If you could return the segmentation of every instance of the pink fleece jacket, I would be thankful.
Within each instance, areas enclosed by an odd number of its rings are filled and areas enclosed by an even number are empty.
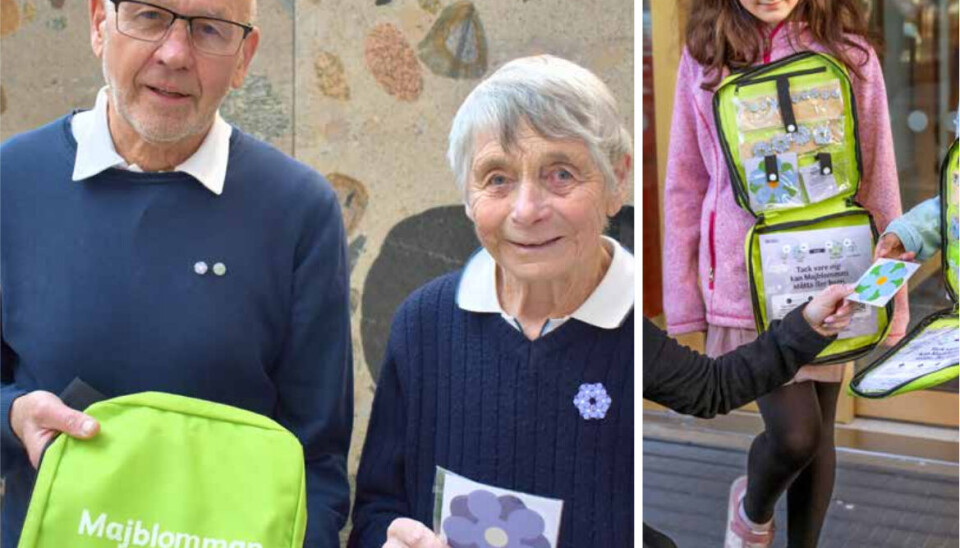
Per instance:
[[[713,114],[713,92],[701,89],[701,84],[710,78],[685,49],[679,64],[664,194],[665,226],[663,263],[664,305],[668,330],[673,335],[706,330],[709,325],[755,329],[744,256],[744,241],[755,219],[736,204],[726,163],[719,142]],[[857,201],[871,212],[880,231],[901,214],[901,203],[885,87],[881,68],[875,53],[871,50],[864,66],[858,66],[862,79],[851,75],[857,104],[863,175]],[[801,50],[825,50],[811,42],[801,25],[796,24],[772,31],[770,49],[764,57],[765,62],[782,58]],[[895,301],[896,310],[890,332],[894,336],[903,336],[909,316],[906,292],[900,292]],[[860,63],[865,55],[853,49],[852,58]],[[792,45],[787,33],[793,33]]]

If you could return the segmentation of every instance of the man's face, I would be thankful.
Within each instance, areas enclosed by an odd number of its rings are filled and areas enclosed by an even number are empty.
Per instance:
[[[94,51],[101,60],[104,76],[110,92],[111,116],[120,115],[116,122],[128,125],[144,140],[154,143],[175,143],[208,131],[219,107],[231,87],[237,88],[242,84],[258,44],[259,32],[256,28],[243,42],[235,54],[224,56],[212,55],[198,50],[192,45],[186,20],[177,20],[163,39],[153,42],[136,39],[119,32],[117,26],[117,9],[111,0],[91,0],[91,38]],[[152,4],[188,16],[209,16],[247,24],[252,17],[252,0],[149,0]]]

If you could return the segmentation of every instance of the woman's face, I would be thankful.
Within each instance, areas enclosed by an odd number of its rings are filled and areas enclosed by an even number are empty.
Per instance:
[[[622,193],[611,190],[592,158],[586,145],[578,140],[547,140],[525,124],[520,128],[516,145],[505,151],[494,132],[478,135],[467,190],[467,210],[483,246],[509,275],[530,282],[546,281],[577,275],[584,265],[594,265],[601,252],[601,236],[607,217],[615,215],[622,205]],[[623,161],[629,166],[629,157]]]
[[[764,23],[770,26],[774,26],[785,20],[792,12],[800,0],[738,0],[743,8],[755,17]]]

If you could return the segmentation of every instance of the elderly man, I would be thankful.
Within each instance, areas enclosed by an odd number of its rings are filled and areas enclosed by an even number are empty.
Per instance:
[[[335,546],[348,511],[349,495],[345,466],[352,421],[352,380],[345,237],[336,195],[318,173],[227,124],[217,112],[229,89],[242,85],[261,35],[253,24],[254,0],[90,0],[91,44],[102,63],[106,83],[92,110],[76,113],[9,140],[0,148],[2,221],[2,472],[6,479],[2,532],[3,546],[16,546],[43,447],[59,432],[83,439],[96,435],[101,427],[91,418],[67,407],[55,396],[77,377],[109,396],[151,390],[175,393],[237,406],[272,417],[292,431],[305,447],[309,546]]]

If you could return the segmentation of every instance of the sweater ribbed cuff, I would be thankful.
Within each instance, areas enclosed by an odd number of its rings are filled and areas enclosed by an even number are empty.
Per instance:
[[[891,222],[881,236],[882,237],[887,234],[894,234],[899,238],[904,247],[905,251],[916,253],[919,259],[923,254],[923,239],[915,227],[901,218],[898,218]]]
[[[3,464],[2,470],[6,472],[6,463],[9,462],[13,451],[23,451],[23,444],[13,431],[11,421],[10,423],[12,405],[15,400],[26,393],[26,391],[18,389],[13,384],[2,388],[2,397],[0,403],[0,444],[4,458],[0,460]]]
[[[703,319],[702,319],[678,323],[668,323],[667,328],[668,334],[673,337],[686,334],[700,332],[706,332],[708,327],[707,322]]]
[[[787,314],[782,321],[782,330],[783,342],[793,348],[801,358],[802,364],[813,360],[820,352],[836,339],[836,336],[825,337],[812,328],[803,315],[806,303]]]

